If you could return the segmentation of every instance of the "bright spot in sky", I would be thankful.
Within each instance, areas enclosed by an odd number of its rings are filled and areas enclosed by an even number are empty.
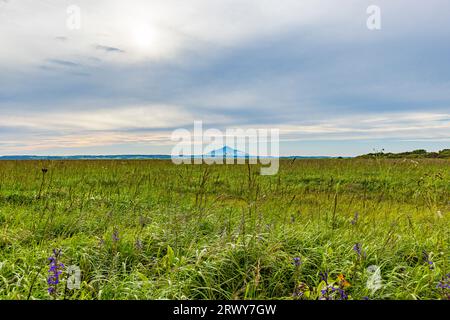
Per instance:
[[[144,23],[142,23],[134,26],[131,30],[132,41],[135,46],[140,50],[144,51],[148,51],[151,47],[155,45],[156,37],[156,33],[155,29]]]

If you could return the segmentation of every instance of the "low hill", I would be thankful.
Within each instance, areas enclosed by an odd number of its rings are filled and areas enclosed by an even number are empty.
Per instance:
[[[450,159],[450,149],[444,149],[438,152],[428,152],[423,149],[419,149],[412,151],[408,152],[396,153],[385,153],[384,150],[359,156],[356,158],[394,158],[392,159],[399,158],[439,158]]]

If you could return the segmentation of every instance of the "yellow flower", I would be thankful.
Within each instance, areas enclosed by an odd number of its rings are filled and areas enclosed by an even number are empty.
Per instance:
[[[349,287],[352,285],[344,278],[346,277],[342,274],[340,274],[338,275],[339,285],[343,288]]]

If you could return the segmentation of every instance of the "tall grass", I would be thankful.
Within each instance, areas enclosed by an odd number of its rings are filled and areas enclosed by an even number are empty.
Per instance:
[[[345,288],[351,299],[443,299],[448,294],[436,286],[450,270],[450,161],[433,159],[412,161],[394,160],[338,159],[334,160],[283,160],[277,176],[260,176],[257,166],[243,165],[174,165],[169,161],[0,161],[0,299],[273,299],[320,298],[324,283],[319,275],[326,272],[331,280],[343,275],[350,285]],[[63,272],[56,294],[48,295],[49,260],[53,249],[61,249],[60,261],[66,266],[75,265],[81,269],[81,288],[69,290],[66,285],[68,275]],[[381,288],[373,292],[368,285],[371,275],[367,268],[372,265],[380,267]],[[307,295],[294,294],[301,288],[309,287]],[[354,244],[360,244],[362,253],[355,252]],[[295,265],[293,258],[300,258],[302,265]]]

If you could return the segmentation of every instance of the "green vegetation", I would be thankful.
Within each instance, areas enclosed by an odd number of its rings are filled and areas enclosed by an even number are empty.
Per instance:
[[[277,176],[260,176],[258,166],[236,165],[176,165],[164,160],[130,161],[0,161],[0,299],[333,299],[413,299],[446,299],[450,293],[445,284],[446,274],[450,273],[450,196],[450,161],[441,159],[392,160],[391,159],[360,159],[283,160]],[[67,289],[68,276],[67,267],[73,265],[81,269],[80,289]],[[59,270],[58,283],[49,286],[46,280]],[[61,249],[61,253],[50,260],[54,249]],[[378,268],[381,279],[375,279]]]
[[[404,158],[435,158],[450,159],[450,149],[444,149],[438,152],[428,152],[423,149],[419,149],[414,151],[399,153],[385,153],[384,150],[379,152],[370,153],[365,155],[359,156],[359,158],[389,158],[393,159]]]

